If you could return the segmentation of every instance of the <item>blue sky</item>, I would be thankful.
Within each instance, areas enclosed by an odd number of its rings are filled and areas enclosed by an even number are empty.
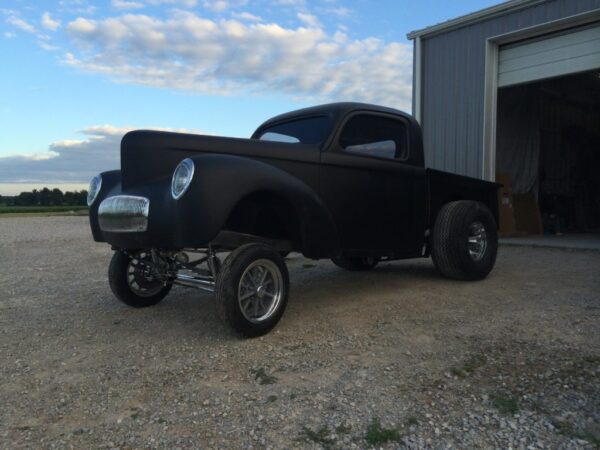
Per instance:
[[[82,187],[97,172],[118,167],[118,140],[131,128],[154,128],[247,137],[259,123],[271,116],[308,105],[341,100],[374,102],[410,111],[412,59],[412,46],[405,33],[498,3],[490,0],[443,1],[439,0],[352,0],[107,0],[99,3],[86,0],[0,0],[0,194],[9,194],[36,186]]]

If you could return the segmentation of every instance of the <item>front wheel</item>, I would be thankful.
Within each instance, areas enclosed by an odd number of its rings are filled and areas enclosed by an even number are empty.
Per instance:
[[[218,275],[215,290],[217,315],[235,331],[247,337],[253,337],[263,335],[270,331],[280,320],[286,308],[289,288],[289,275],[284,261],[280,254],[269,246],[262,244],[246,244],[231,252],[224,262]]]
[[[498,241],[496,222],[491,212],[483,203],[474,201],[456,201],[444,205],[439,212],[434,225],[431,242],[431,254],[435,266],[440,273],[449,278],[460,280],[479,280],[485,278],[492,269],[496,260]]]
[[[113,256],[110,263],[108,272],[109,284],[114,295],[121,301],[129,306],[138,308],[152,306],[161,301],[169,292],[172,286],[170,283],[166,284],[153,273],[151,266],[151,256],[148,252],[144,251],[135,252],[130,255],[118,250]]]

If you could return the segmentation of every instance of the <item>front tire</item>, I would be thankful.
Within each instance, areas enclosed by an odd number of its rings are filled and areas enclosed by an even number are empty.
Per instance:
[[[254,337],[266,334],[279,322],[286,308],[289,289],[289,276],[287,268],[283,259],[279,253],[265,244],[246,244],[231,252],[224,262],[218,275],[215,289],[216,299],[216,308],[218,316],[234,330],[247,337]]]
[[[144,251],[133,253],[133,258],[121,251],[116,251],[113,256],[110,263],[108,272],[109,284],[112,291],[117,298],[128,306],[139,308],[156,305],[168,294],[172,286],[170,283],[165,285],[161,280],[154,276],[148,266],[144,265],[144,261],[151,261],[151,257],[149,253]]]
[[[455,201],[444,205],[440,210],[436,219],[431,240],[431,253],[434,264],[437,270],[446,277],[458,280],[480,280],[486,277],[494,266],[497,253],[498,239],[496,222],[490,210],[483,203],[474,201]]]

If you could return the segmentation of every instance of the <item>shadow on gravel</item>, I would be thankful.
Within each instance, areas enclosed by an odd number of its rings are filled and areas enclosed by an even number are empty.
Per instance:
[[[420,285],[425,285],[429,288],[443,285],[450,281],[441,277],[429,261],[383,263],[372,271],[364,272],[345,271],[326,261],[308,264],[305,259],[299,258],[289,262],[291,286],[288,308],[282,323],[276,329],[284,327],[289,330],[305,326],[307,321],[312,321],[323,313],[323,309],[336,310],[341,314],[352,305],[363,304],[369,301],[379,301],[381,296],[395,296],[400,304],[404,299],[403,293],[413,291]],[[164,333],[202,340],[208,345],[241,339],[220,322],[215,312],[213,294],[176,286],[164,301],[150,308],[136,309],[122,305],[111,295],[108,286],[96,305],[100,310],[96,320],[101,321],[103,326],[115,333],[115,339],[132,339],[146,337],[152,340]]]

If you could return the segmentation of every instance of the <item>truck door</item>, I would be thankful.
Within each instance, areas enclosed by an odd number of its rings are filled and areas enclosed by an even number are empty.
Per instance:
[[[373,112],[359,111],[349,115],[335,135],[331,144],[321,155],[321,169],[319,175],[319,189],[322,197],[332,213],[338,228],[342,250],[346,253],[376,252],[382,255],[390,254],[414,256],[419,254],[423,241],[422,230],[416,229],[422,220],[415,220],[418,214],[423,214],[425,196],[417,181],[424,169],[410,164],[409,131],[408,122],[400,116]]]

